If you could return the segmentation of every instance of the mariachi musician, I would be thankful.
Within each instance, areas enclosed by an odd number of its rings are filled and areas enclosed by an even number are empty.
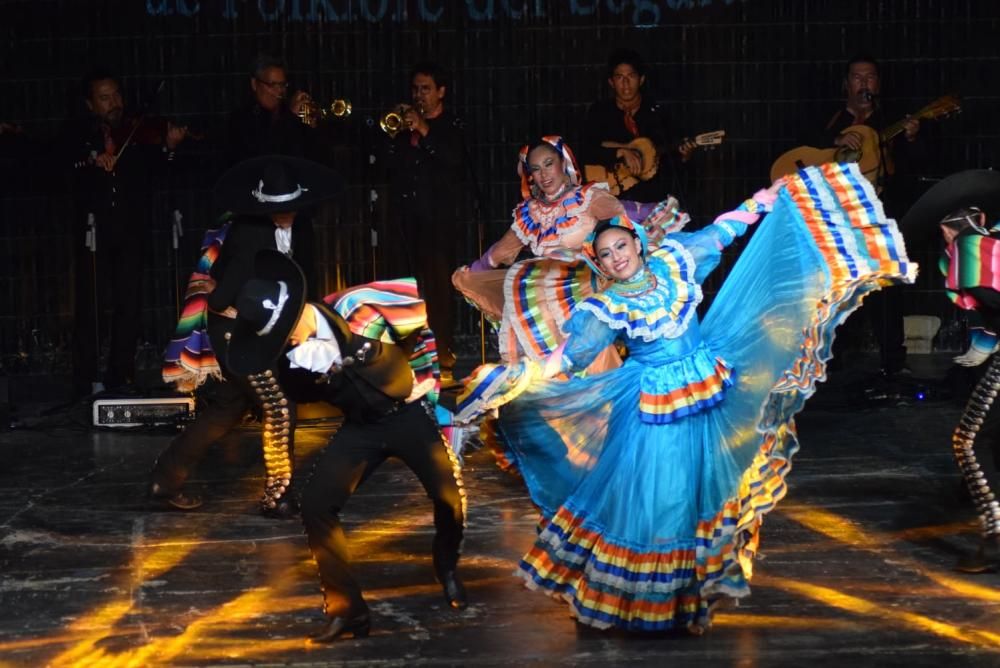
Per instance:
[[[867,126],[878,132],[888,125],[886,113],[880,102],[881,78],[879,64],[870,56],[863,54],[850,59],[845,68],[842,86],[845,97],[844,104],[828,119],[820,132],[805,141],[811,146],[860,148],[864,138],[849,129],[856,126]],[[879,164],[875,184],[889,217],[899,218],[913,200],[914,177],[924,159],[922,143],[917,141],[920,125],[918,118],[906,118],[902,135],[878,146]],[[861,312],[866,314],[879,347],[881,375],[890,380],[907,375],[905,339],[903,325],[902,286],[895,286],[874,294],[866,300]]]
[[[614,174],[622,164],[630,175],[637,176],[648,171],[653,160],[658,162],[655,175],[647,179],[641,179],[626,190],[616,193],[622,199],[641,202],[658,202],[679,191],[676,171],[680,163],[688,161],[695,147],[692,142],[684,142],[675,149],[668,150],[668,124],[665,112],[661,105],[643,100],[642,89],[645,79],[645,66],[638,53],[625,49],[617,49],[611,53],[607,62],[607,81],[614,95],[614,99],[597,101],[589,108],[585,122],[585,135],[580,158],[584,164],[601,166],[610,174]],[[640,138],[645,138],[656,151],[651,153],[624,147],[606,147],[604,143],[629,144]]]
[[[454,363],[454,295],[451,285],[451,270],[457,263],[457,246],[462,229],[458,223],[465,179],[465,147],[462,121],[446,107],[446,96],[450,88],[450,77],[441,65],[424,61],[413,67],[410,74],[412,105],[403,105],[397,112],[396,122],[389,128],[383,119],[383,129],[392,136],[388,146],[392,216],[389,238],[384,244],[389,250],[380,270],[380,278],[415,277],[426,299],[430,326],[436,335],[442,372],[449,373]]]
[[[100,389],[101,380],[106,388],[125,388],[134,381],[136,346],[139,334],[141,291],[145,253],[155,214],[152,206],[154,189],[162,183],[177,148],[187,135],[187,128],[142,114],[131,114],[125,109],[119,81],[107,72],[95,72],[83,80],[82,97],[87,114],[68,125],[60,145],[65,167],[71,169],[74,206],[75,287],[74,302],[75,318],[73,364],[75,396],[87,396]],[[102,379],[97,373],[101,339],[111,330],[107,369]],[[110,309],[110,322],[104,317]]]
[[[320,163],[329,163],[326,141],[322,138],[315,119],[303,122],[303,109],[315,103],[306,91],[291,88],[285,63],[269,54],[260,54],[250,67],[249,98],[246,104],[233,112],[229,117],[226,156],[227,167],[250,158],[265,155],[281,155],[307,158]]]

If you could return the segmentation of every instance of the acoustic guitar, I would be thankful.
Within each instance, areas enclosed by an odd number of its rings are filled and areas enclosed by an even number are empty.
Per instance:
[[[620,158],[612,171],[601,165],[584,165],[584,176],[586,181],[606,182],[612,194],[618,196],[642,181],[648,181],[656,175],[659,165],[659,155],[651,139],[644,137],[638,137],[627,143],[605,141],[600,145],[605,148],[629,149],[639,153],[641,157],[642,171],[634,175]],[[726,133],[724,129],[696,135],[691,141],[699,148],[714,148],[722,143]]]
[[[892,164],[883,164],[883,153],[879,148],[894,138],[905,130],[906,117],[879,132],[869,126],[854,125],[847,128],[840,134],[855,133],[861,136],[862,142],[861,148],[856,150],[848,147],[820,148],[801,146],[790,150],[780,156],[772,165],[770,175],[772,181],[795,172],[804,167],[833,162],[855,162],[859,164],[860,172],[875,185],[880,174],[892,172]],[[910,116],[922,120],[936,120],[961,111],[960,101],[955,95],[947,95],[937,99]]]

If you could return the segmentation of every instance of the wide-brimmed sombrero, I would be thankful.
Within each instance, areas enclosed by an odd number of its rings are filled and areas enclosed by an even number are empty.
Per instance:
[[[1000,172],[989,170],[968,170],[951,175],[937,183],[926,192],[911,206],[900,223],[900,229],[905,234],[924,234],[930,229],[936,226],[951,213],[963,208],[976,207],[985,212],[987,227],[1000,221]]]
[[[218,207],[238,214],[263,215],[297,211],[335,196],[342,190],[343,181],[335,171],[321,164],[305,159],[279,155],[268,155],[249,159],[237,164],[224,173],[214,187],[214,199]]]
[[[243,287],[236,299],[237,319],[228,344],[226,363],[229,370],[240,376],[256,374],[271,368],[283,349],[302,312],[305,302],[306,281],[301,268],[288,256],[276,250],[263,250],[256,255],[254,276]]]

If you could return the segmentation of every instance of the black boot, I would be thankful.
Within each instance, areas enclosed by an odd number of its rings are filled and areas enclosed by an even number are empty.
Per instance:
[[[438,573],[438,579],[442,586],[443,592],[446,599],[451,607],[457,610],[464,610],[467,606],[467,598],[465,589],[455,570],[451,570]]]
[[[187,511],[196,509],[202,505],[202,500],[200,496],[193,494],[186,494],[182,491],[170,492],[163,490],[158,483],[153,483],[150,488],[149,497],[154,506],[162,510],[176,510]]]
[[[370,631],[370,613],[366,610],[360,614],[352,615],[348,614],[331,618],[317,633],[310,635],[310,643],[328,643],[347,633],[351,633],[354,638],[364,638],[368,636]]]
[[[265,517],[276,519],[291,519],[299,515],[300,509],[295,497],[291,494],[287,493],[276,501],[276,505],[272,508],[263,505],[261,512]]]
[[[997,571],[1000,567],[1000,537],[983,538],[976,553],[961,558],[956,565],[956,570],[966,573],[979,574]]]

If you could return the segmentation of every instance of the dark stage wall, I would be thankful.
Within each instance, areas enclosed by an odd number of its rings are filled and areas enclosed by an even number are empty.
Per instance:
[[[639,50],[650,64],[646,92],[669,105],[679,134],[725,128],[728,142],[718,151],[697,155],[679,194],[700,223],[767,183],[768,165],[803,133],[825,122],[842,101],[840,84],[845,58],[863,50],[882,60],[884,101],[895,109],[914,110],[948,91],[963,95],[964,113],[925,131],[934,157],[928,176],[995,164],[1000,100],[1000,59],[995,43],[1000,4],[992,0],[805,1],[801,0],[466,0],[127,0],[88,2],[32,0],[0,3],[3,84],[0,119],[22,124],[22,135],[2,135],[3,232],[0,236],[0,374],[38,375],[66,372],[74,289],[65,180],[45,157],[61,120],[72,110],[79,77],[98,62],[120,73],[128,102],[147,104],[161,79],[167,83],[155,104],[159,111],[204,132],[205,140],[185,144],[186,157],[150,206],[149,219],[135,222],[156,230],[145,273],[142,364],[153,368],[174,326],[176,291],[196,259],[201,233],[213,220],[208,189],[219,171],[226,113],[246,100],[249,62],[261,50],[285,57],[293,79],[321,101],[347,96],[355,111],[345,127],[331,129],[330,151],[350,181],[349,191],[322,218],[320,257],[327,289],[371,278],[370,228],[383,229],[386,199],[378,170],[367,167],[368,146],[382,137],[368,124],[408,95],[407,67],[417,59],[432,58],[454,70],[449,102],[466,121],[475,174],[482,187],[482,217],[488,242],[502,234],[518,194],[514,168],[518,145],[546,132],[579,138],[586,105],[607,92],[603,60],[613,47],[627,45]],[[908,294],[908,311],[948,313],[926,257],[920,286]],[[459,256],[472,260],[478,251],[471,176],[463,185],[471,205]],[[170,211],[182,213],[186,233],[176,254],[171,245]],[[479,322],[467,311],[461,326],[472,344]],[[367,194],[372,186],[382,195],[370,211]]]

